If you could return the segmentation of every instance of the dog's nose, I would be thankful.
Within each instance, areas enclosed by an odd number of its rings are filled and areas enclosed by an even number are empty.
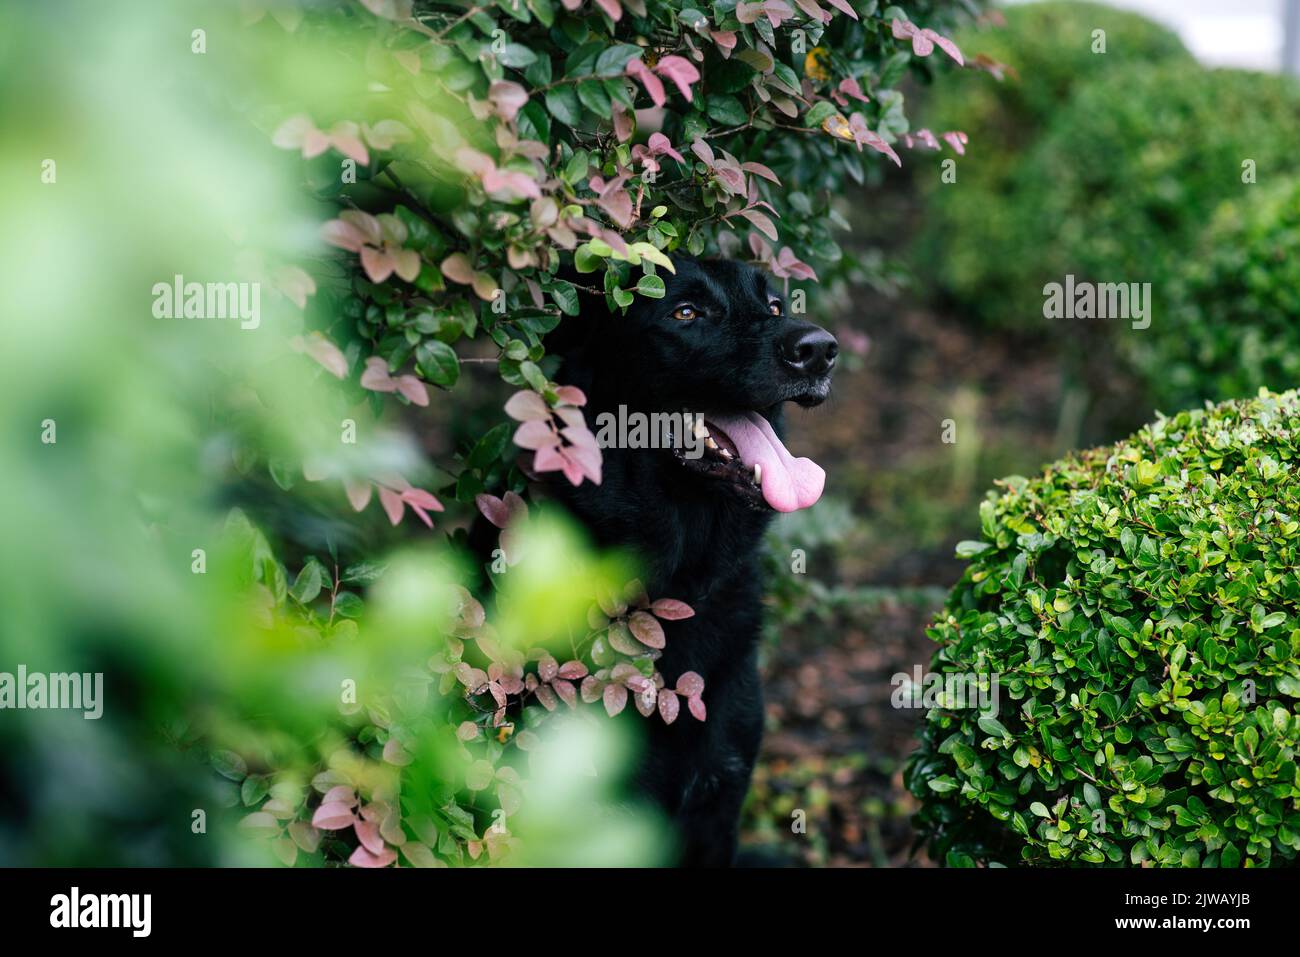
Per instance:
[[[782,345],[783,357],[788,364],[796,370],[811,376],[822,376],[831,370],[838,352],[838,343],[834,336],[822,328],[810,325],[806,325],[792,330],[785,338]]]

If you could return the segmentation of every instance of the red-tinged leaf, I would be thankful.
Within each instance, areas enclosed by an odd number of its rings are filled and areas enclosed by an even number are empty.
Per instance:
[[[613,20],[617,22],[621,19],[622,13],[622,9],[619,0],[596,0],[597,5]]]
[[[612,717],[623,711],[627,703],[628,691],[623,685],[610,684],[605,686],[602,695],[604,707],[608,715]]]
[[[689,698],[700,695],[704,689],[704,682],[701,676],[692,670],[680,674],[675,686],[677,692]]]
[[[638,655],[643,653],[644,649],[633,638],[626,623],[618,620],[612,624],[607,634],[609,643],[614,650],[626,655]]]
[[[491,524],[500,529],[505,528],[509,519],[509,512],[503,500],[487,493],[481,493],[475,497],[475,502],[480,512]]]
[[[707,715],[706,707],[702,697],[698,696],[688,697],[688,708],[691,714],[698,720],[702,722],[706,721]]]
[[[538,663],[538,675],[542,682],[550,682],[555,678],[559,671],[559,667],[555,658],[548,653],[542,656]]]
[[[347,497],[355,511],[360,512],[368,505],[372,492],[371,485],[367,482],[353,482],[345,479],[344,484]]]
[[[535,693],[538,701],[547,711],[553,711],[557,706],[558,702],[555,694],[552,690],[549,685],[541,684],[537,688]]]
[[[411,487],[402,491],[401,496],[407,503],[425,509],[440,512],[444,511],[444,507],[440,501],[430,493],[422,489]]]
[[[536,451],[552,449],[551,455],[558,454],[562,439],[551,427],[548,421],[534,421],[525,421],[520,425],[513,436],[514,443],[521,448]],[[541,464],[535,464],[536,471],[545,471],[555,467]]]
[[[397,388],[397,384],[390,376],[387,362],[383,358],[375,356],[366,360],[365,367],[359,382],[363,387],[374,391],[387,392],[394,392]]]
[[[396,259],[387,252],[367,246],[362,248],[360,256],[364,270],[371,282],[378,284],[384,282],[394,271],[396,264]]]
[[[663,107],[666,101],[666,92],[661,80],[637,57],[629,61],[626,68],[626,73],[640,81],[656,107]]]
[[[445,258],[440,265],[440,270],[445,278],[462,285],[470,285],[473,281],[475,271],[467,256],[462,253],[454,253]]]
[[[583,662],[576,660],[570,660],[561,665],[558,670],[559,677],[569,680],[579,680],[588,675],[588,668]]]
[[[383,758],[388,763],[397,766],[405,766],[412,763],[413,758],[397,739],[390,737],[383,749]]]
[[[561,678],[557,678],[551,682],[551,686],[559,698],[571,708],[576,707],[577,701],[577,693],[572,683]]]
[[[960,65],[964,65],[964,59],[960,50],[953,41],[930,29],[924,31],[925,36],[941,49],[952,59]]]
[[[589,675],[582,680],[579,690],[581,699],[584,703],[591,704],[602,697],[604,687],[601,681],[593,675]]]
[[[528,102],[529,94],[523,86],[515,82],[509,81],[495,81],[489,87],[488,98],[493,104],[500,116],[507,121],[513,121],[520,110]]]
[[[651,648],[658,649],[664,648],[666,644],[666,638],[661,624],[651,615],[643,611],[635,611],[629,616],[628,625],[633,635],[643,644]]]
[[[527,390],[522,390],[513,394],[506,403],[504,409],[507,414],[518,421],[525,422],[537,420],[550,421],[550,410],[542,396],[535,391]]]
[[[685,99],[689,102],[693,100],[692,84],[698,82],[700,78],[699,70],[688,60],[678,55],[669,55],[660,59],[655,66],[654,71],[674,83]]]
[[[680,705],[676,693],[668,689],[661,689],[658,694],[658,711],[666,724],[672,724],[678,716]]]
[[[650,607],[651,613],[663,620],[679,620],[693,617],[695,613],[692,607],[681,601],[669,598],[663,598],[653,602]]]
[[[353,788],[345,785],[339,785],[329,789],[322,798],[322,804],[328,804],[337,803],[342,804],[348,807],[355,807],[358,800]]]
[[[347,804],[334,802],[320,805],[314,814],[311,822],[314,827],[324,830],[337,830],[349,827],[354,823],[355,819],[351,806]]]
[[[849,16],[855,20],[859,19],[857,12],[853,8],[846,0],[826,0],[829,4]]]
[[[306,821],[295,821],[288,826],[288,833],[298,847],[305,852],[310,854],[315,853],[318,848],[323,835],[321,831]]]
[[[378,825],[368,821],[356,821],[354,825],[354,830],[361,844],[374,855],[381,855],[385,845],[380,835]]]
[[[558,386],[556,390],[557,401],[562,404],[579,407],[584,406],[587,401],[585,394],[581,389],[575,386],[567,385]]]
[[[776,227],[770,217],[754,209],[740,210],[740,215],[747,220],[757,229],[771,240],[776,241],[779,237]]]
[[[917,27],[909,21],[901,20],[894,18],[891,23],[891,31],[895,39],[904,39],[915,35],[917,31]]]
[[[479,727],[473,721],[462,721],[457,729],[456,736],[460,741],[465,742],[476,740],[479,736]]]
[[[750,161],[741,164],[741,169],[745,171],[753,173],[780,186],[780,180],[770,168],[763,164]]]
[[[379,868],[388,867],[396,861],[397,855],[395,851],[386,847],[378,854],[373,854],[363,846],[358,846],[349,858],[349,863],[356,867],[371,868]]]
[[[396,526],[400,523],[405,507],[403,500],[399,494],[385,487],[379,487],[379,496],[381,503],[392,525]]]
[[[396,381],[398,391],[416,406],[425,407],[429,405],[429,398],[427,389],[424,383],[415,376],[409,374],[398,377]]]

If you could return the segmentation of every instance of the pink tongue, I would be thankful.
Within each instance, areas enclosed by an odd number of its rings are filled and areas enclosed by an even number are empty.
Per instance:
[[[761,491],[767,503],[777,511],[788,512],[814,505],[824,489],[825,471],[809,458],[793,458],[765,418],[756,412],[747,412],[736,416],[706,415],[706,421],[714,423],[732,439],[743,463],[748,467],[761,466]]]

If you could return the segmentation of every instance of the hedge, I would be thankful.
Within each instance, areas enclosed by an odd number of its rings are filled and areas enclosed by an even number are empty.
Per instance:
[[[1300,381],[1300,186],[1287,182],[1253,187],[1220,208],[1202,238],[1198,250],[1181,263],[1177,297],[1156,336],[1127,338],[1134,360],[1150,384],[1157,400],[1175,407],[1251,393],[1261,386],[1280,390]]]
[[[954,39],[990,72],[961,84],[936,83],[920,111],[925,122],[937,128],[965,130],[971,140],[966,156],[958,161],[956,183],[943,183],[937,175],[920,178],[926,201],[925,226],[920,236],[917,263],[926,274],[973,313],[995,324],[1004,318],[1005,287],[998,283],[1001,260],[1014,244],[1019,222],[1007,195],[1017,189],[1023,158],[1080,85],[1132,63],[1193,62],[1175,33],[1136,14],[1086,2],[1045,2],[1007,8],[1004,27],[962,30]],[[1093,53],[1093,30],[1105,30],[1106,53]]]
[[[1008,478],[980,507],[982,539],[957,547],[971,562],[928,633],[940,646],[930,666],[935,673],[997,675],[1001,707],[995,716],[939,704],[930,709],[906,779],[922,805],[917,824],[935,852],[950,864],[1068,863],[1072,865],[1273,866],[1293,863],[1300,848],[1300,785],[1295,754],[1300,735],[1300,494],[1294,475],[1300,456],[1300,394],[1261,392],[1258,397],[1158,419],[1125,441],[1068,457],[1032,479]]]

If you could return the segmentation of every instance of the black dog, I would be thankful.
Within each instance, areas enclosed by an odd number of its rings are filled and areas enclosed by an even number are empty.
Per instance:
[[[637,783],[662,805],[679,830],[683,865],[728,866],[735,857],[739,814],[760,743],[763,713],[756,647],[760,623],[759,548],[772,514],[811,505],[821,493],[823,471],[808,459],[793,459],[781,442],[783,403],[816,406],[828,397],[837,341],[817,325],[789,317],[782,301],[758,270],[734,261],[703,261],[675,258],[676,274],[663,273],[668,291],[659,301],[638,297],[626,315],[607,313],[602,302],[588,296],[580,317],[563,324],[547,347],[565,359],[557,379],[585,390],[589,427],[601,412],[701,412],[709,431],[703,457],[692,459],[682,450],[604,448],[602,484],[567,488],[560,497],[602,545],[631,549],[645,565],[649,595],[682,599],[695,608],[695,617],[666,624],[667,646],[658,665],[670,687],[685,670],[705,678],[706,722],[684,715],[671,725],[652,720]]]

